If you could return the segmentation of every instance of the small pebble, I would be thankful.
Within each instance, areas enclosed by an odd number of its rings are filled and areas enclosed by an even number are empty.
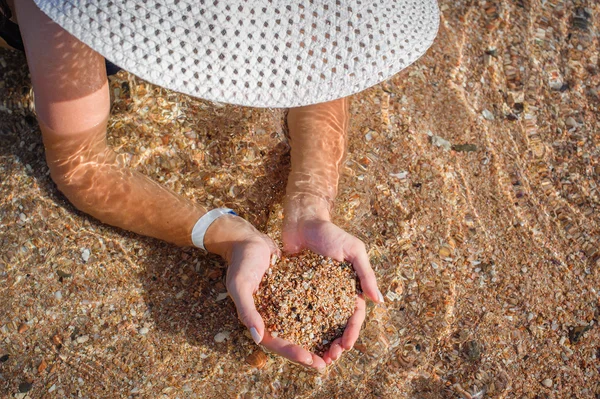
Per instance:
[[[401,180],[406,178],[408,174],[408,172],[404,171],[396,173],[390,173],[390,176],[396,178],[401,179]]]
[[[572,117],[568,117],[565,122],[566,125],[572,128],[577,127],[578,125],[577,121]]]
[[[543,380],[542,383],[545,387],[551,388],[553,385],[553,381],[551,379],[547,378]]]
[[[55,334],[52,338],[52,343],[56,346],[58,346],[62,344],[62,339],[60,335],[59,334]]]
[[[81,252],[81,256],[83,261],[86,262],[89,260],[91,252],[90,251],[88,248],[83,248]]]
[[[19,392],[21,393],[25,393],[30,391],[32,387],[32,383],[28,382],[22,382],[19,386]]]
[[[553,80],[549,82],[549,85],[551,89],[559,91],[563,86],[563,82],[559,80]]]
[[[456,145],[452,145],[452,150],[459,152],[472,152],[477,151],[477,146],[474,144],[460,144]]]
[[[446,245],[444,245],[439,249],[439,253],[440,257],[445,258],[447,258],[451,256],[452,255],[452,251],[450,247]]]
[[[478,362],[481,358],[482,350],[483,350],[482,346],[479,342],[475,340],[467,341],[463,346],[462,350],[464,355],[469,362]]]
[[[72,274],[65,272],[61,270],[57,270],[57,274],[62,278],[69,278],[73,275]]]
[[[48,365],[44,358],[42,360],[38,366],[37,371],[39,372],[37,373],[42,373],[46,370]]]
[[[228,339],[231,333],[227,331],[223,331],[225,332],[220,332],[214,336],[214,338],[215,342],[220,343],[221,343]]]
[[[84,335],[77,337],[76,342],[79,343],[84,343],[88,341],[89,339],[89,335]]]
[[[451,150],[452,147],[450,142],[437,135],[433,135],[432,137],[431,135],[431,140],[432,144],[443,149],[447,151]]]
[[[139,330],[139,334],[144,335],[146,335],[149,331],[149,329],[145,327],[143,327]]]
[[[589,329],[591,329],[591,325],[586,325],[584,326],[578,326],[570,328],[569,335],[569,339],[572,345],[573,344],[574,344],[580,341],[580,340]]]
[[[62,298],[62,292],[60,291],[56,291],[54,295],[57,300],[61,300]]]
[[[495,117],[493,113],[486,109],[485,108],[482,112],[483,117],[486,119],[491,121],[495,119]]]
[[[223,300],[227,298],[228,297],[228,293],[226,292],[222,293],[219,293],[217,296],[216,301],[218,302]]]
[[[18,332],[21,334],[27,331],[28,329],[29,328],[27,324],[23,323],[21,323],[18,329]]]

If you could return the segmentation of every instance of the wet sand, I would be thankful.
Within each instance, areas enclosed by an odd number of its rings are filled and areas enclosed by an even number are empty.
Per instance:
[[[370,307],[368,319],[357,345],[322,376],[272,356],[260,371],[244,362],[256,347],[236,318],[233,303],[222,295],[224,266],[219,259],[106,226],[75,210],[56,189],[49,177],[38,127],[28,108],[31,100],[24,56],[0,49],[0,244],[0,397],[283,398],[596,398],[600,393],[599,264],[600,216],[600,66],[599,59],[600,5],[593,1],[520,1],[508,2],[441,1],[442,24],[436,43],[423,58],[395,78],[353,97],[349,151],[333,220],[365,241],[388,307]],[[277,238],[281,222],[281,204],[289,160],[283,111],[240,108],[194,100],[151,86],[123,72],[110,82],[114,98],[109,141],[130,165],[201,204],[232,207],[262,230]]]

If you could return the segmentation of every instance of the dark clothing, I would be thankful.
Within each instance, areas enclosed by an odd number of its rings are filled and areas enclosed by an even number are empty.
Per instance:
[[[23,46],[18,28],[18,26],[13,22],[9,19],[13,16],[12,15],[11,11],[7,4],[6,0],[0,0],[0,37],[5,40],[7,44],[16,49],[23,51]]]
[[[3,26],[3,23],[5,19],[10,19],[12,15],[10,8],[9,8],[6,0],[0,0],[0,30]]]
[[[10,19],[12,15],[10,9],[7,4],[6,0],[0,0],[0,37],[10,46],[17,50],[24,51],[23,43],[18,25],[11,21]],[[115,74],[121,70],[121,68],[113,64],[109,61],[105,60],[107,75],[110,76]]]

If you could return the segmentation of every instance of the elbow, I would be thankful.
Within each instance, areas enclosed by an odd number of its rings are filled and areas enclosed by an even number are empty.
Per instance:
[[[95,191],[93,187],[94,175],[93,166],[78,167],[77,170],[66,170],[62,168],[56,168],[50,167],[50,175],[57,188],[69,201],[73,205],[79,210],[89,214],[94,209],[95,197]]]

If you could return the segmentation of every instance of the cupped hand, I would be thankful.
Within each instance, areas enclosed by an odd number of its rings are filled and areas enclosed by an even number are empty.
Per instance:
[[[221,255],[228,263],[226,282],[228,292],[235,304],[239,319],[249,330],[254,341],[269,350],[293,362],[317,369],[322,369],[327,365],[321,357],[311,353],[303,348],[279,337],[273,337],[265,328],[264,321],[256,309],[253,295],[258,289],[261,281],[270,264],[271,256],[280,256],[279,250],[273,241],[266,235],[259,232],[250,223],[239,217],[227,215],[219,218],[210,226],[206,233],[204,242],[206,249],[210,252]]]
[[[282,236],[285,252],[296,253],[304,249],[309,249],[314,252],[334,259],[338,261],[347,261],[351,263],[360,281],[363,293],[373,301],[383,303],[383,298],[378,288],[374,272],[371,267],[364,243],[328,220],[317,219],[301,220],[296,220],[285,221]],[[329,364],[338,359],[345,350],[350,350],[358,338],[360,330],[365,318],[366,311],[365,301],[363,295],[358,295],[356,303],[355,311],[348,321],[343,335],[332,342],[331,346],[323,356],[324,361]]]

